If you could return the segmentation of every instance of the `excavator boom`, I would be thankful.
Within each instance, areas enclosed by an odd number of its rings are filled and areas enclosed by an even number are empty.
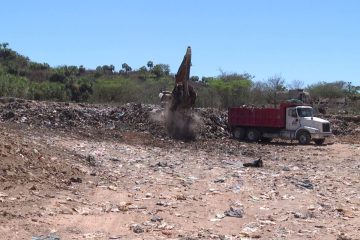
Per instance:
[[[188,109],[194,107],[196,98],[196,93],[192,86],[189,83],[190,74],[191,60],[191,47],[187,47],[186,53],[175,77],[175,84],[174,88],[172,92],[172,99],[170,109],[172,111],[183,109]]]

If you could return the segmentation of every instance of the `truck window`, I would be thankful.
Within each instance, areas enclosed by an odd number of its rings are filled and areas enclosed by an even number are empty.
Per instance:
[[[296,117],[294,118],[298,117],[296,111],[296,109],[289,109],[288,115],[292,117]]]
[[[312,108],[297,108],[297,110],[299,117],[313,117],[313,112]]]

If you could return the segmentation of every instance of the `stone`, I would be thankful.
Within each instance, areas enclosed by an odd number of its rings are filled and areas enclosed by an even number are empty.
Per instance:
[[[160,222],[164,219],[161,217],[156,215],[154,216],[149,220],[152,222]]]
[[[231,207],[230,208],[230,209],[225,211],[224,214],[226,216],[231,217],[242,218],[243,216],[243,211],[242,209],[238,209]]]
[[[263,167],[263,162],[260,157],[259,159],[255,160],[252,162],[248,163],[244,163],[243,166],[246,167],[257,167],[255,168]]]
[[[141,225],[137,224],[132,224],[130,228],[133,232],[138,234],[139,233],[143,233],[144,231],[144,229]]]

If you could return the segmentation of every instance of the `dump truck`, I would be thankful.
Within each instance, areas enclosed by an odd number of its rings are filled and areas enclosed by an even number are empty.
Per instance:
[[[275,138],[279,138],[293,140],[298,140],[301,145],[309,144],[312,141],[319,145],[323,144],[326,138],[332,135],[329,121],[313,116],[313,109],[311,106],[301,103],[284,102],[277,108],[268,108],[246,107],[248,106],[228,108],[228,124],[232,133],[234,138],[241,140],[246,140],[252,142],[260,141],[264,142],[268,142]]]

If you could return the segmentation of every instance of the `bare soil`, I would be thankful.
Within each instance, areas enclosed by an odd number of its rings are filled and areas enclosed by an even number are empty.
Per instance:
[[[177,141],[144,129],[141,124],[134,128],[117,125],[109,128],[93,125],[65,127],[50,127],[45,124],[36,124],[20,120],[25,116],[30,120],[31,115],[23,115],[13,121],[1,120],[0,128],[0,239],[188,239],[360,239],[360,140],[357,135],[332,137],[322,146],[311,144],[306,146],[279,140],[266,144],[240,142],[232,139],[220,129],[218,134],[203,134],[195,141],[187,142]],[[257,168],[243,167],[243,163],[251,162],[262,158],[263,167]]]

